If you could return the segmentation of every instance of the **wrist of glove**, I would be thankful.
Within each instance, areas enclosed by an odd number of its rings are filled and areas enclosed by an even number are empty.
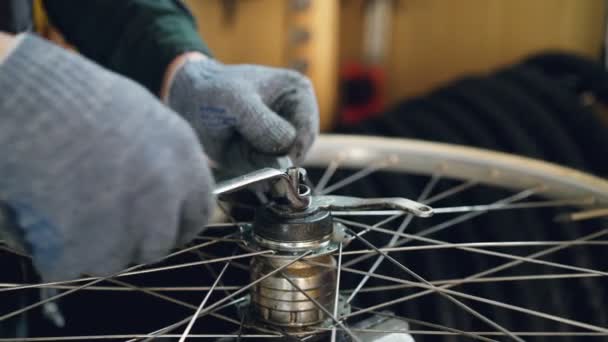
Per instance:
[[[214,162],[218,168],[217,174],[222,178],[239,175],[262,167],[273,166],[277,156],[289,155],[296,164],[302,161],[318,133],[319,127],[318,109],[313,89],[309,80],[295,71],[252,65],[225,65],[209,58],[200,58],[187,61],[176,71],[169,87],[167,102],[171,108],[182,115],[195,129],[208,155]]]
[[[194,132],[186,122],[159,102],[142,87],[62,49],[28,34],[0,66],[0,145],[0,200],[11,208],[36,267],[46,281],[63,280],[84,274],[105,275],[121,270],[128,264],[153,261],[166,253],[177,244],[183,244],[196,235],[207,222],[213,203],[212,193],[213,181],[202,150]]]

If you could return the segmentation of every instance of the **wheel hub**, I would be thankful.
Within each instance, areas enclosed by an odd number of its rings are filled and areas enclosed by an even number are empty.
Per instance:
[[[272,203],[257,209],[249,241],[260,248],[274,250],[275,254],[267,256],[257,256],[251,260],[251,280],[255,281],[282,267],[281,271],[265,278],[253,287],[251,291],[252,310],[255,318],[268,324],[291,328],[298,328],[321,324],[329,318],[327,313],[334,311],[334,301],[336,294],[336,260],[329,254],[334,252],[339,244],[343,235],[334,235],[334,231],[342,231],[334,223],[330,212],[313,204],[310,198],[310,189],[301,182],[305,174],[302,170],[292,169],[287,172],[290,182],[297,191],[302,203],[308,205],[295,207],[280,201]],[[295,258],[305,252],[310,253],[307,258],[294,262]]]
[[[340,300],[337,285],[337,263],[332,254],[342,245],[346,245],[353,238],[342,224],[334,221],[332,212],[344,210],[379,209],[398,209],[419,216],[431,216],[432,207],[402,198],[363,199],[343,196],[313,196],[309,187],[305,185],[306,171],[300,168],[289,168],[285,171],[264,169],[220,185],[216,193],[221,196],[255,185],[255,189],[269,188],[261,197],[269,199],[256,209],[253,225],[242,226],[242,246],[251,251],[273,251],[273,253],[255,256],[250,262],[250,278],[255,285],[250,288],[251,308],[254,319],[268,325],[278,326],[292,330],[321,325],[330,326],[334,323],[333,314],[341,315],[349,308]]]

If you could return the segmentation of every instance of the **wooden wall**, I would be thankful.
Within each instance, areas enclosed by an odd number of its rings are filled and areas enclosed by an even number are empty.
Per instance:
[[[605,8],[605,0],[395,0],[390,48],[385,64],[388,76],[389,102],[423,93],[434,87],[466,73],[486,71],[513,62],[526,55],[540,50],[557,48],[571,50],[591,56],[599,56],[603,40]],[[290,14],[290,0],[188,0],[199,20],[200,30],[216,55],[224,61],[258,63],[279,66],[288,66],[296,59],[303,56],[308,58],[310,65],[308,72],[315,84],[323,117],[323,126],[327,128],[335,111],[337,79],[336,72],[340,62],[360,60],[361,54],[361,42],[363,3],[367,0],[312,0],[312,6],[305,16]],[[308,26],[312,33],[310,43],[296,49],[289,43],[289,30],[300,24]],[[230,16],[223,5],[232,1],[237,4],[236,11]]]
[[[201,33],[216,56],[221,60],[228,63],[255,63],[275,66],[288,67],[300,60],[308,61],[306,73],[314,83],[321,113],[321,125],[325,128],[329,128],[331,118],[336,109],[337,91],[338,43],[338,2],[334,0],[314,0],[307,11],[295,11],[290,6],[289,0],[188,0],[187,2],[198,19]],[[292,30],[301,28],[310,31],[310,39],[302,43],[293,43],[291,36]],[[233,9],[225,6],[232,3],[237,5]]]

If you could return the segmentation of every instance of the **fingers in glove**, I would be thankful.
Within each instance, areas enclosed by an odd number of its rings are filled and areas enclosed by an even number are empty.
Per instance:
[[[140,243],[139,254],[135,259],[144,262],[154,261],[169,251],[173,247],[183,245],[187,243],[203,230],[210,217],[214,203],[212,193],[214,184],[211,172],[206,163],[206,157],[200,145],[196,143],[196,137],[194,131],[184,122],[176,122],[175,126],[180,135],[160,134],[158,141],[163,147],[159,146],[155,152],[157,162],[150,166],[155,168],[148,170],[151,182],[143,188],[148,191],[138,191],[139,196],[148,196],[139,198],[135,206],[142,205],[133,211],[142,217],[133,217],[131,224],[136,230],[143,225],[147,225]],[[188,167],[180,167],[168,168],[167,165],[180,165]]]
[[[293,145],[296,137],[296,130],[290,122],[283,118],[273,111],[264,103],[260,97],[256,95],[252,95],[243,99],[242,113],[240,113],[236,129],[250,145],[260,152],[275,155],[279,155],[287,153]]]
[[[310,81],[305,77],[296,72],[288,71],[285,75],[285,89],[289,89],[284,92],[270,104],[270,107],[294,126],[297,132],[294,143],[290,148],[289,153],[294,162],[298,163],[302,161],[307,153],[319,132],[319,111],[314,90]]]
[[[182,205],[180,217],[179,228],[177,239],[177,245],[180,246],[190,242],[197,235],[203,232],[205,227],[212,215],[214,209],[215,201],[209,199],[210,195],[213,191],[214,183],[210,170],[206,167],[201,167],[200,170],[192,170],[194,174],[189,177],[183,179],[198,179],[196,187],[192,187],[192,184],[186,184],[192,190],[187,195]]]

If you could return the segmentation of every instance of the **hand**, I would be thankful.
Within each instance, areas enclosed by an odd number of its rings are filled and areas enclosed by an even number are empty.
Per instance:
[[[209,157],[218,165],[221,177],[240,175],[261,167],[270,166],[277,156],[289,155],[296,164],[302,161],[318,133],[319,127],[318,109],[313,89],[308,79],[295,71],[252,65],[225,65],[201,55],[187,58],[175,71],[167,89],[167,101],[170,107],[182,115],[195,129]]]
[[[186,243],[203,228],[211,212],[213,180],[200,144],[190,126],[139,85],[33,36],[27,35],[0,66],[0,172],[0,197],[13,211],[35,265],[45,281],[63,280],[84,274],[107,275],[122,269],[128,264],[154,261],[176,245]]]

